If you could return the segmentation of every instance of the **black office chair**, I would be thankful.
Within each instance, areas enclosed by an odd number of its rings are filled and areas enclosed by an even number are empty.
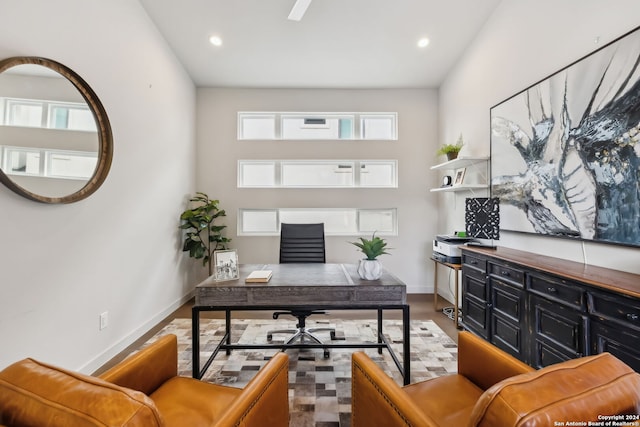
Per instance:
[[[280,253],[280,263],[325,263],[324,223],[308,224],[294,224],[282,223],[281,228]],[[289,344],[297,340],[304,341],[305,337],[319,344],[323,342],[313,333],[323,331],[329,331],[332,340],[341,339],[336,337],[334,328],[306,328],[306,318],[314,314],[327,314],[323,311],[301,310],[293,310],[282,312],[275,312],[272,317],[277,320],[280,315],[290,315],[297,318],[298,322],[295,329],[278,330],[268,331],[266,340],[271,341],[274,333],[281,333],[294,334],[284,343]],[[324,348],[324,357],[329,358],[329,350]]]

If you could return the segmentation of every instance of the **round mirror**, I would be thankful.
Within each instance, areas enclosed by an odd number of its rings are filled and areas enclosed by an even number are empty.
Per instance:
[[[48,59],[36,57],[14,57],[0,61],[0,181],[13,191],[29,199],[45,203],[70,203],[86,198],[98,189],[107,176],[112,160],[112,133],[106,112],[95,93],[82,78],[66,66]]]

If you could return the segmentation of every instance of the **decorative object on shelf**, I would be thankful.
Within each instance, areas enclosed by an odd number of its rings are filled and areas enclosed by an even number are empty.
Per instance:
[[[499,240],[500,222],[500,202],[498,198],[466,198],[465,205],[465,223],[466,233],[468,237],[483,239],[491,239],[492,245],[487,245],[477,242],[470,242],[466,245],[473,246],[480,246],[494,249],[493,240]]]
[[[365,280],[378,280],[382,274],[382,267],[377,258],[378,256],[389,253],[385,251],[387,244],[383,238],[376,237],[374,232],[371,239],[360,238],[360,242],[350,242],[361,250],[366,255],[366,259],[360,259],[357,271],[360,277]]]
[[[215,281],[225,281],[238,279],[239,275],[239,271],[237,251],[234,249],[230,250],[218,250],[214,251],[214,275]]]
[[[437,152],[437,155],[446,155],[448,160],[452,160],[456,159],[464,144],[462,134],[461,134],[457,140],[456,144],[445,144],[440,147]]]
[[[640,54],[640,26],[634,30],[491,108],[491,194],[500,198],[503,207],[502,228],[508,230],[626,245],[640,246],[640,195],[638,188],[640,156],[638,150],[640,139],[640,76],[637,71]]]
[[[462,185],[464,179],[465,171],[466,173],[466,168],[461,168],[456,171],[455,179],[453,185],[456,186]]]
[[[223,236],[222,231],[227,227],[224,225],[215,225],[214,222],[218,217],[226,216],[226,212],[218,208],[219,200],[211,200],[205,193],[197,192],[195,196],[189,200],[191,204],[196,206],[186,210],[180,216],[182,223],[179,228],[186,231],[184,238],[183,251],[188,251],[190,256],[194,258],[203,260],[203,266],[208,265],[210,277],[213,273],[213,268],[211,261],[214,251],[221,249],[227,249],[227,244],[232,240]]]
[[[453,182],[453,180],[451,176],[449,175],[445,175],[443,178],[443,182],[442,186],[445,187],[451,186]]]

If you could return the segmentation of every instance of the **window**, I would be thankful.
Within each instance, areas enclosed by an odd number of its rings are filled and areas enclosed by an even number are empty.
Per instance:
[[[93,175],[97,162],[97,153],[47,149],[16,147],[0,147],[0,164],[6,173],[12,175],[25,175],[43,177],[71,179],[88,179]]]
[[[263,139],[270,140],[276,138],[276,116],[273,114],[249,113],[239,113],[238,122],[238,139],[244,139],[248,140],[257,139]]]
[[[350,140],[356,139],[377,140],[397,140],[397,113],[334,113],[312,112],[238,112],[238,140]]]
[[[354,162],[334,162],[312,161],[285,161],[280,162],[281,170],[281,187],[354,187]]]
[[[97,131],[94,118],[88,107],[84,104],[57,103],[49,105],[49,123],[48,127],[54,129],[80,130],[83,131]]]
[[[59,178],[80,179],[86,179],[92,176],[95,170],[97,161],[97,157],[96,153],[64,152],[56,150],[46,151],[47,156],[46,169],[46,176]]]
[[[7,99],[5,108],[6,114],[5,122],[9,125],[17,126],[36,127],[41,127],[42,123],[43,104],[35,102],[30,102],[26,100],[21,100]]]
[[[238,160],[238,188],[356,188],[360,187],[375,188],[397,188],[397,160],[392,160]]]
[[[33,175],[37,176],[41,174],[41,166],[40,164],[41,154],[39,150],[25,149],[6,149],[4,154],[5,162],[2,169],[10,174],[21,175]]]
[[[277,187],[276,172],[276,161],[263,161],[241,160],[238,163],[238,188],[249,187]]]
[[[7,98],[0,98],[2,105],[0,109],[5,111],[3,123],[9,126],[17,126],[69,130],[97,132],[96,124],[92,113],[88,106],[84,103],[66,103],[38,100]]]
[[[328,140],[353,139],[353,117],[347,115],[339,116],[334,116],[325,114],[315,115],[310,114],[308,115],[295,114],[295,115],[281,115],[282,125],[282,139],[290,140],[295,139],[307,140],[311,139]]]
[[[360,126],[361,132],[361,139],[368,140],[386,140],[397,139],[396,134],[396,116],[391,114],[369,114],[367,115],[361,115],[360,118],[361,122]]]
[[[375,232],[379,235],[397,235],[397,214],[395,208],[382,209],[336,208],[294,208],[258,209],[243,209],[239,209],[238,222],[238,235],[279,235],[280,223],[314,223],[321,222],[325,224],[325,235],[367,235]]]

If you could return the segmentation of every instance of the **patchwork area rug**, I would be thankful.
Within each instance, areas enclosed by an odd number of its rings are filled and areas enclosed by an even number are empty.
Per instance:
[[[286,352],[290,357],[289,380],[290,427],[350,427],[351,405],[351,353],[358,349],[330,349],[330,359],[324,358],[322,349],[290,349]],[[457,345],[432,321],[411,321],[411,383],[456,372],[457,366]],[[235,387],[243,387],[277,350],[234,350],[228,357],[223,350],[218,354],[202,380]],[[296,320],[282,320],[232,319],[232,342],[253,343],[266,343],[267,330],[292,328]],[[335,342],[377,342],[376,320],[344,320],[332,319],[328,321],[318,321],[308,320],[307,327],[336,327],[336,335],[345,337],[345,341]],[[191,319],[175,319],[146,343],[151,343],[160,336],[171,333],[178,336],[179,375],[192,376],[191,343]],[[201,319],[201,364],[205,362],[224,334],[224,320],[214,319]],[[388,351],[378,354],[377,349],[365,349],[366,353],[401,386],[402,378]],[[392,344],[397,355],[402,361],[402,322],[398,320],[385,320],[383,324],[384,334]],[[281,343],[289,336],[282,334],[273,336],[273,342]],[[330,341],[329,332],[318,332],[318,336],[323,340]]]

